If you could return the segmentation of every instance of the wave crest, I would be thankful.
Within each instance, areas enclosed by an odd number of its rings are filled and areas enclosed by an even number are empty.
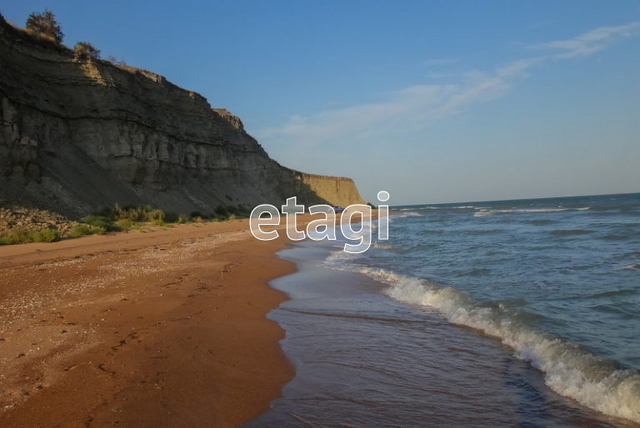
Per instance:
[[[546,384],[557,393],[571,398],[588,407],[609,415],[640,422],[640,372],[632,369],[626,369],[613,360],[596,356],[574,343],[547,334],[526,323],[521,311],[499,304],[491,306],[481,305],[464,292],[451,287],[440,287],[419,278],[401,275],[382,269],[363,268],[359,271],[390,286],[384,292],[394,299],[408,303],[434,308],[453,323],[474,328],[499,339],[514,350],[517,357],[529,362],[544,373]]]

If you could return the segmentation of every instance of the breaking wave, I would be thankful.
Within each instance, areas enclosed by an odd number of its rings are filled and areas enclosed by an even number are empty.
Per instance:
[[[517,357],[528,362],[543,372],[546,384],[557,393],[571,398],[588,407],[609,415],[640,422],[640,371],[626,368],[613,360],[597,356],[574,343],[548,334],[537,329],[527,322],[535,315],[498,302],[480,304],[466,293],[451,287],[441,287],[419,278],[401,275],[383,269],[359,267],[358,271],[388,285],[385,294],[397,300],[434,309],[443,315],[450,322],[479,330],[488,335],[496,337],[514,350]]]

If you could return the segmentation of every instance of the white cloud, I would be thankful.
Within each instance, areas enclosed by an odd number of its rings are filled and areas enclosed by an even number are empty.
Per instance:
[[[525,71],[537,63],[540,59],[515,61],[497,69],[488,75],[477,72],[468,72],[460,81],[443,84],[430,84],[416,85],[381,95],[384,101],[357,105],[351,107],[324,111],[317,114],[305,117],[297,115],[290,118],[287,123],[279,127],[259,130],[256,135],[262,140],[292,140],[297,144],[304,143],[309,147],[317,143],[335,139],[354,139],[391,129],[395,132],[402,130],[414,130],[423,128],[435,120],[458,113],[470,106],[495,99],[505,94],[514,80],[524,75]]]
[[[590,55],[605,48],[619,39],[630,37],[640,33],[640,21],[636,21],[625,25],[606,27],[600,27],[578,36],[571,39],[554,41],[535,45],[534,47],[542,49],[547,49],[561,51],[554,56],[557,58],[570,58]]]
[[[423,129],[437,120],[457,114],[472,106],[481,104],[504,96],[515,83],[527,77],[529,69],[554,58],[569,58],[589,55],[602,49],[619,39],[629,37],[640,32],[640,21],[625,25],[598,28],[571,39],[545,43],[534,46],[540,49],[560,50],[560,53],[522,59],[498,67],[486,74],[473,70],[457,77],[451,76],[448,83],[415,85],[399,90],[381,94],[382,102],[366,103],[344,108],[323,111],[309,116],[293,116],[283,126],[258,130],[257,138],[268,141],[275,148],[304,147],[304,151],[312,151],[320,143],[326,146],[333,142],[351,141],[378,135]]]

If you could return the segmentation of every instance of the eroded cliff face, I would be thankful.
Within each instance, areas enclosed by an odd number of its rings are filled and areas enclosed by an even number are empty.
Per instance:
[[[314,191],[314,193],[322,199],[328,201],[334,206],[345,207],[357,203],[362,204],[366,203],[362,199],[352,179],[344,177],[336,177],[296,172],[296,174],[302,182]]]
[[[207,101],[197,93],[179,88],[157,74],[104,61],[75,57],[72,51],[33,38],[7,24],[0,15],[0,205],[17,203],[56,211],[77,217],[118,203],[122,205],[149,205],[178,213],[211,212],[219,205],[255,205],[261,203],[282,204],[288,197],[297,196],[299,202],[307,204],[324,203],[343,206],[363,202],[352,179],[305,174],[283,167],[269,157],[256,140],[246,133],[240,120],[224,109],[212,109]]]

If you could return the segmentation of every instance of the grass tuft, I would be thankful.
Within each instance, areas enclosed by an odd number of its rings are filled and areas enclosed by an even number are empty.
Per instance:
[[[10,230],[0,237],[0,245],[8,245],[32,242],[54,242],[60,240],[60,234],[57,229],[47,228],[37,231],[29,230],[25,228],[19,227]]]

